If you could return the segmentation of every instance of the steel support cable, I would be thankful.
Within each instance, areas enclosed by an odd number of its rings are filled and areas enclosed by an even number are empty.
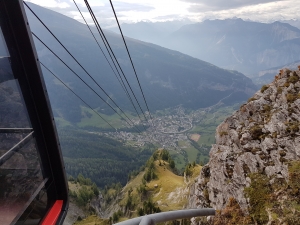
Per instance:
[[[73,0],[74,3],[77,9],[81,15],[81,16],[88,28],[93,37],[96,42],[98,46],[105,58],[108,63],[114,74],[118,80],[124,91],[126,92],[125,89],[126,88],[123,81],[122,80],[123,84],[121,84],[120,77],[119,79],[120,75],[119,73],[119,78],[116,74],[106,55],[100,45],[98,41],[92,31],[86,20],[77,4],[75,1],[76,0]],[[111,59],[114,64],[116,70],[118,73],[118,71],[114,62],[111,57]]]
[[[148,111],[149,113],[150,119],[152,120],[151,114],[146,100],[144,94],[139,80],[137,75],[136,70],[133,63],[132,59],[127,46],[124,36],[119,23],[114,7],[111,0],[109,0],[114,14],[116,20],[122,37],[123,41],[127,51],[129,57],[137,80],[145,103]]]
[[[142,120],[138,112],[128,91],[120,74],[114,61],[110,54],[110,57],[119,76],[120,77],[118,77],[109,61],[99,43],[92,31],[81,11],[78,6],[75,0],[73,0],[74,3],[82,17],[89,30],[92,35],[98,46],[105,58],[113,72],[120,84],[124,91],[134,108],[141,122]],[[145,130],[146,129],[144,125],[143,124]]]
[[[118,115],[125,120],[128,125],[131,126],[132,126],[129,122],[120,115],[114,108],[99,95],[96,91],[81,78],[76,72],[65,63],[62,59],[47,46],[43,41],[32,32],[33,36],[39,40],[47,49],[63,63],[67,68],[79,78],[82,82],[98,96],[102,101],[106,104]],[[135,128],[138,132],[142,132],[139,129]],[[129,120],[134,126],[134,123],[129,119]]]
[[[100,36],[111,59],[115,66],[115,62],[113,61],[115,60],[122,74],[126,81],[126,82],[130,89],[132,94],[134,97],[140,109],[143,114],[146,121],[148,121],[135,95],[124,73],[111,47],[110,46],[109,42],[107,41],[106,37],[99,24],[88,2],[86,2],[86,5],[92,18]],[[127,89],[125,84],[124,84],[123,80],[120,75],[120,77],[126,89],[126,91]],[[131,99],[130,95],[127,90],[128,95],[130,99]],[[133,102],[132,103],[134,106]],[[137,114],[139,115],[138,112]],[[114,57],[114,60],[113,59]],[[117,70],[118,72],[118,69]]]
[[[94,14],[87,0],[84,0],[92,18],[94,22],[102,40],[105,45],[106,48],[108,52],[112,51],[111,52],[122,74],[126,81],[126,82],[130,89],[140,109],[143,114],[146,121],[148,121],[140,105],[138,100],[137,100],[136,96],[133,91],[122,69],[110,45],[106,38],[106,37],[99,24],[97,19]],[[110,51],[108,49],[109,47]]]
[[[42,66],[48,71],[58,80],[67,88],[78,98],[86,105],[92,110],[105,122],[111,127],[116,130],[118,129],[115,128],[106,120],[95,110],[87,103],[77,94],[68,86],[57,76],[47,67],[40,61],[39,61]]]
[[[115,102],[108,94],[99,84],[88,72],[78,61],[68,50],[59,40],[51,31],[31,9],[25,2],[24,3],[33,14],[47,30],[56,40],[65,50],[73,59],[84,71],[93,81],[104,93],[114,104],[124,115],[127,119],[133,123],[123,110],[118,106]],[[35,35],[34,33],[35,37],[38,37]],[[38,39],[41,41],[39,38]],[[45,45],[44,42],[43,44]]]

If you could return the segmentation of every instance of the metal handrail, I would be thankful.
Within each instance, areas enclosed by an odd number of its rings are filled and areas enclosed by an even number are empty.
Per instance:
[[[10,149],[3,155],[0,158],[0,166],[6,162],[13,154],[14,156],[14,153],[18,151],[25,145],[33,138],[33,135],[34,131],[33,131],[24,138],[20,141],[14,146]]]
[[[32,131],[34,130],[31,128],[0,128],[0,133],[28,133]]]
[[[121,222],[114,224],[115,225],[155,225],[156,223],[165,222],[178,219],[190,218],[194,217],[205,216],[210,216],[215,215],[215,209],[209,208],[204,208],[202,209],[193,209],[181,210],[165,212],[147,215],[140,217],[135,218]]]

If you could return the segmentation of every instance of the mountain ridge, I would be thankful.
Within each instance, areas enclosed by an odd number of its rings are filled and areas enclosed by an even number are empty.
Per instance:
[[[256,88],[250,80],[239,72],[224,70],[206,62],[191,57],[178,52],[147,43],[128,38],[126,38],[129,49],[133,60],[150,109],[155,110],[160,108],[156,100],[147,96],[157,95],[160,100],[164,102],[164,108],[170,107],[181,104],[188,108],[196,108],[203,107],[215,104],[225,96],[230,96],[227,100],[226,104],[245,100]],[[95,78],[105,89],[112,98],[126,110],[133,111],[129,101],[120,88],[115,88],[120,86],[114,76],[104,58],[97,49],[97,45],[92,40],[85,25],[69,18],[64,25],[63,15],[57,19],[53,18],[56,16],[50,11],[32,4],[28,4],[36,12],[52,31],[80,62]],[[92,101],[96,97],[74,78],[74,75],[64,67],[36,40],[35,41],[40,60],[62,79],[76,90],[80,90],[86,101],[94,108],[108,108],[104,103]],[[69,115],[69,117],[77,118],[73,121],[78,121],[80,117],[79,103],[67,96],[67,90],[62,89],[59,85],[55,84],[54,79],[45,72],[51,102],[53,102],[53,108],[57,115],[61,115],[68,114],[64,108],[68,105],[76,115]],[[129,81],[137,94],[137,99],[142,102],[142,97],[138,90],[138,85],[135,79],[131,66],[121,39],[118,35],[112,32],[104,31]],[[73,68],[77,70],[78,66],[72,60],[37,21],[30,12],[27,12],[31,28],[42,39],[56,52],[58,52],[61,57],[65,57],[65,61]],[[219,89],[217,85],[228,88],[225,90]],[[97,87],[89,81],[88,82],[93,88]],[[84,79],[88,77],[81,73]],[[83,34],[83,30],[88,32]],[[68,99],[67,103],[64,99]]]
[[[271,68],[261,71],[255,76],[251,77],[252,81],[256,84],[261,85],[267,84],[272,82],[277,73],[282,69],[286,68],[292,70],[296,70],[298,65],[300,64],[300,61],[295,61],[293,62],[292,62],[282,66],[279,66]]]
[[[284,21],[276,21],[272,23],[264,23],[252,21],[245,21],[239,18],[234,19],[214,20],[205,20],[201,22],[184,25],[180,28],[167,36],[158,40],[150,34],[146,37],[138,36],[133,33],[132,37],[138,38],[172,49],[179,51],[194,57],[211,63],[223,68],[241,71],[248,76],[251,76],[259,71],[280,65],[284,65],[294,61],[299,60],[299,44],[300,30],[296,27]],[[140,23],[139,27],[143,26]],[[129,37],[132,34],[128,33]],[[131,26],[134,27],[133,23]]]
[[[249,75],[261,68],[269,68],[274,66],[286,64],[299,58],[296,50],[289,53],[283,49],[295,44],[297,49],[299,48],[299,42],[297,41],[300,36],[300,30],[286,23],[275,22],[271,24],[267,24],[247,21],[240,19],[228,19],[226,20],[207,20],[201,23],[183,26],[181,29],[175,32],[170,36],[171,40],[167,46],[204,60],[215,64],[223,68],[229,68],[238,70]],[[198,48],[190,47],[198,42]],[[177,45],[181,42],[186,42],[186,45]],[[285,56],[280,56],[281,53]]]

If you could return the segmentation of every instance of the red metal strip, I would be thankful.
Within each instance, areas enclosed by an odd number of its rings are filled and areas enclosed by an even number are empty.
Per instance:
[[[63,202],[63,200],[56,200],[56,201],[49,212],[48,213],[44,220],[43,219],[42,225],[55,225],[58,218],[60,214],[62,208]]]

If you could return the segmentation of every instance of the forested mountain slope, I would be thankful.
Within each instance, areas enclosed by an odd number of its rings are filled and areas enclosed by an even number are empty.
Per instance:
[[[86,177],[91,179],[101,188],[114,183],[120,183],[124,186],[128,179],[128,174],[134,171],[139,171],[140,169],[152,154],[155,149],[154,145],[146,145],[142,148],[138,148],[126,145],[122,142],[97,134],[79,130],[63,129],[58,131],[59,133],[66,170],[68,174],[76,178],[80,172],[82,174]]]
[[[151,44],[132,39],[126,38],[128,46],[149,106],[150,110],[160,109],[175,106],[181,104],[185,107],[193,109],[213,105],[221,100],[227,104],[245,100],[254,92],[255,88],[252,81],[239,72],[225,70],[208,63],[174,51]],[[36,5],[30,4],[30,6],[66,47],[101,85],[116,102],[125,110],[133,111],[132,107],[120,85],[108,65],[86,25],[47,9],[42,8]],[[98,97],[84,85],[36,39],[35,40],[40,60],[86,100],[92,107],[101,109],[105,113],[112,113],[108,109],[107,105],[97,98]],[[46,81],[53,109],[56,115],[77,122],[81,120],[80,102],[65,88],[45,70]],[[79,74],[106,99],[102,92],[91,81],[83,71],[65,51],[36,19],[27,9],[31,30],[38,36],[72,68]],[[123,44],[119,35],[109,31],[105,31],[108,40],[138,98],[142,103],[142,97]]]

